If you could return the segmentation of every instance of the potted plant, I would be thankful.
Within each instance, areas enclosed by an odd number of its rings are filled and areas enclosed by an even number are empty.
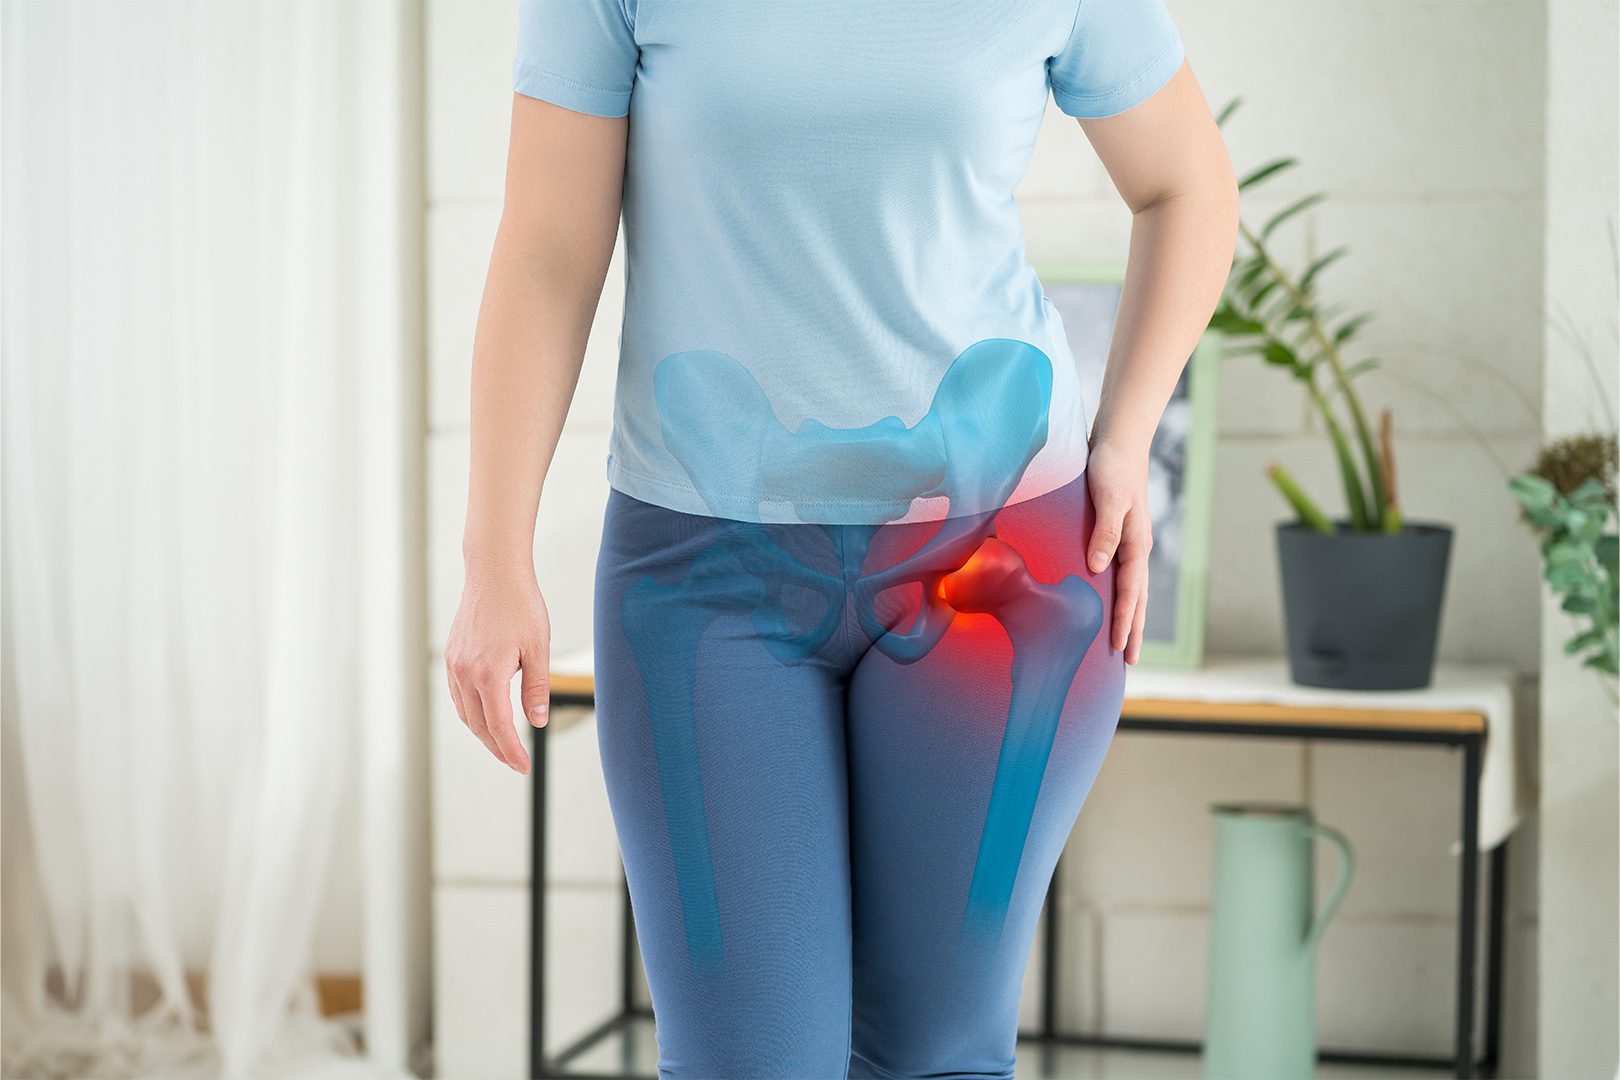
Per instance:
[[[1620,673],[1620,634],[1617,630],[1617,587],[1620,583],[1620,536],[1612,526],[1616,516],[1616,467],[1620,455],[1614,435],[1586,434],[1559,439],[1543,447],[1529,470],[1510,479],[1509,488],[1521,506],[1521,518],[1539,535],[1544,579],[1575,624],[1563,650],[1597,675],[1611,703],[1620,703],[1616,680]]]
[[[1226,333],[1236,352],[1252,352],[1297,380],[1321,420],[1335,456],[1346,508],[1345,516],[1331,520],[1281,463],[1268,466],[1268,477],[1295,512],[1296,520],[1277,523],[1276,538],[1291,678],[1301,685],[1355,689],[1411,689],[1430,684],[1452,535],[1449,525],[1405,520],[1397,499],[1390,413],[1382,412],[1376,436],[1355,386],[1355,377],[1375,366],[1374,357],[1352,362],[1344,355],[1371,313],[1351,313],[1321,300],[1317,285],[1323,272],[1349,252],[1337,246],[1293,274],[1274,252],[1270,241],[1279,228],[1326,197],[1315,192],[1284,207],[1255,229],[1243,218],[1233,269],[1210,326]],[[1267,163],[1239,181],[1240,192],[1249,190],[1295,166],[1294,158]],[[1217,118],[1223,124],[1240,102],[1234,99]]]

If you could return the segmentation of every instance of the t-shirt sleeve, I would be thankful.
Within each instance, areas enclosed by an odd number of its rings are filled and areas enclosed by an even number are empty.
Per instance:
[[[1146,99],[1163,86],[1181,65],[1185,49],[1177,28],[1161,0],[1079,0],[1071,32],[1063,50],[1048,59],[1047,66],[1053,98],[1064,114],[1079,118],[1099,118],[1122,112]]]
[[[610,117],[627,116],[639,51],[633,34],[634,0],[521,0],[517,44],[512,69],[512,89],[526,96],[541,99],[578,112]]]

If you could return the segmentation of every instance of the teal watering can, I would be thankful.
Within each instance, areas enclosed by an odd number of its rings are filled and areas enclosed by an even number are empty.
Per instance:
[[[1353,871],[1353,853],[1344,835],[1314,822],[1306,807],[1257,803],[1213,806],[1216,836],[1203,1070],[1209,1080],[1309,1080],[1315,1067],[1315,955],[1317,943],[1348,887]],[[1339,878],[1319,912],[1314,905],[1314,839],[1325,840],[1339,855]]]

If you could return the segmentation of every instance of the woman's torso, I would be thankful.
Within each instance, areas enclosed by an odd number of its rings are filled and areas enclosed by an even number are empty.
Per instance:
[[[626,297],[608,472],[611,485],[635,497],[686,512],[757,521],[884,522],[977,513],[996,500],[1022,501],[1070,482],[1085,467],[1086,435],[1077,377],[1059,319],[1028,262],[1013,192],[1027,166],[1048,101],[1047,60],[1065,47],[1075,20],[1074,0],[696,3],[691,0],[639,0],[632,9],[638,58],[631,97],[624,202]],[[953,386],[941,390],[954,360],[987,339],[1006,342]]]

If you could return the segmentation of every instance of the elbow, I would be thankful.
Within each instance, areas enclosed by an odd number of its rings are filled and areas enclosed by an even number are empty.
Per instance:
[[[1224,234],[1231,237],[1234,247],[1239,229],[1241,203],[1239,182],[1233,165],[1223,143],[1216,141],[1208,167],[1202,171],[1203,181],[1212,221],[1218,221]]]
[[[1241,209],[1241,198],[1239,184],[1234,168],[1223,147],[1220,157],[1219,187],[1223,208],[1231,227],[1234,238],[1238,229]]]
[[[1230,238],[1234,249],[1240,228],[1241,198],[1237,180],[1229,164],[1216,192],[1216,200],[1217,210],[1224,234]]]
[[[1209,162],[1208,167],[1190,172],[1178,183],[1164,186],[1132,207],[1133,216],[1145,219],[1172,213],[1195,216],[1208,229],[1218,228],[1235,242],[1239,230],[1240,194],[1237,177],[1227,156],[1222,152]]]

